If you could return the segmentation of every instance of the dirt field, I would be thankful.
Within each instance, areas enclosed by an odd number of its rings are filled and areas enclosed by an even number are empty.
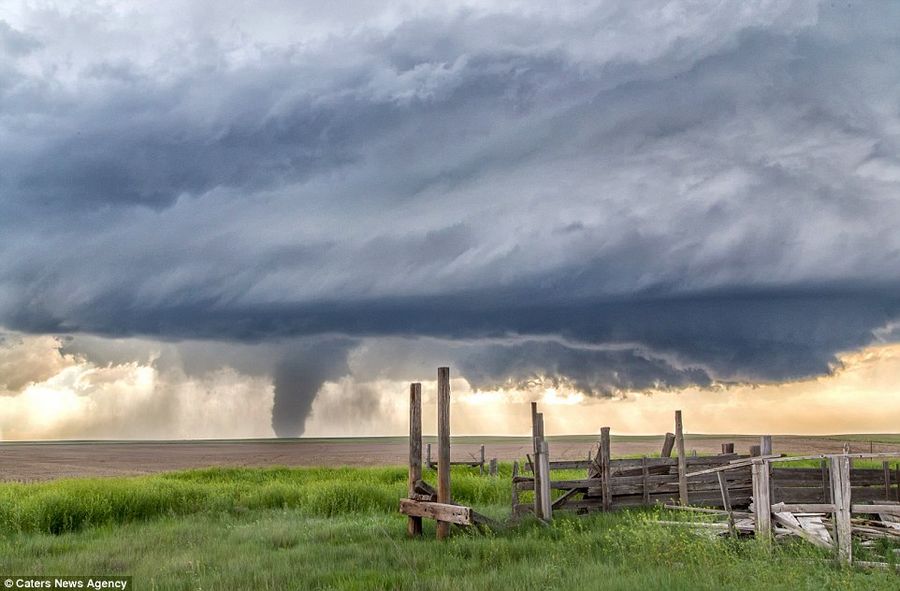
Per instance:
[[[0,480],[31,481],[70,477],[134,475],[211,466],[339,466],[404,465],[408,454],[405,437],[379,438],[168,442],[78,442],[0,443]],[[895,435],[856,435],[825,437],[793,436],[774,436],[773,448],[777,452],[795,454],[840,451],[844,441],[850,441],[853,451],[900,451],[900,439]],[[455,437],[451,456],[454,461],[477,457],[480,443],[486,445],[486,457],[510,460],[521,458],[532,449],[528,438],[484,437]],[[685,448],[702,453],[718,453],[722,442],[734,442],[738,453],[747,453],[749,446],[758,443],[758,437],[726,435],[688,435]],[[586,457],[594,440],[592,436],[550,437],[551,452],[553,459],[574,459]],[[613,456],[651,454],[660,450],[662,437],[635,437],[613,436]]]

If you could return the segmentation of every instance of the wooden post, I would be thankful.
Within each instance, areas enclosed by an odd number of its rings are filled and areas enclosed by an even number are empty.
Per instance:
[[[675,444],[675,434],[666,432],[665,438],[660,455],[660,457],[671,457],[672,452]]]
[[[751,445],[749,451],[750,455],[754,457],[757,457],[761,455],[761,447],[758,445]]]
[[[732,536],[735,537],[737,533],[734,522],[734,518],[731,504],[730,495],[727,484],[727,479],[724,471],[716,472],[717,476],[724,510],[728,512],[728,518],[729,528]]]
[[[542,452],[543,430],[543,417],[542,413],[533,412],[533,446],[535,450],[535,454],[532,467],[534,478],[534,509],[535,515],[539,518],[544,518],[543,509],[544,505],[542,497],[544,489],[543,481],[549,479],[549,474],[544,473],[543,468]],[[536,403],[532,403],[533,411],[536,407]]]
[[[410,388],[409,434],[409,457],[408,490],[410,497],[415,493],[415,483],[422,479],[422,432],[421,409],[421,383],[411,383]],[[410,537],[422,535],[422,518],[418,516],[408,516],[407,532]]]
[[[485,466],[485,447],[482,443],[482,445],[480,445],[480,474],[484,476]]]
[[[611,459],[610,446],[610,427],[601,427],[601,439],[600,444],[601,458],[602,506],[604,511],[610,511],[612,507],[612,498],[610,460]]]
[[[850,459],[845,455],[830,457],[831,494],[835,508],[834,515],[834,528],[838,551],[838,559],[843,565],[852,563],[851,512]]]
[[[498,462],[497,458],[492,458],[489,463],[489,476],[494,477],[498,477]]]
[[[751,466],[752,478],[752,486],[755,522],[755,536],[768,544],[771,540],[771,506],[769,480],[768,462],[762,461],[754,461]]]
[[[689,503],[686,473],[686,462],[684,444],[682,414],[682,410],[675,410],[675,442],[678,459],[677,462],[679,489],[679,500],[680,504],[685,505]]]
[[[760,437],[760,455],[772,455],[772,435],[765,435]]]
[[[820,465],[823,493],[823,503],[828,504],[832,503],[831,494],[830,479],[827,462],[824,459],[820,461]]]
[[[649,470],[646,456],[642,456],[641,460],[642,476],[642,502],[644,506],[650,506],[649,477]]]
[[[552,509],[550,489],[549,451],[549,445],[545,440],[541,439],[540,446],[541,451],[540,456],[541,490],[541,513],[540,517],[546,521],[552,520]]]
[[[734,443],[722,443],[721,446],[721,454],[733,454],[734,452]]]
[[[431,443],[427,443],[429,444],[426,444],[426,467],[430,469],[433,467],[432,461],[431,446],[432,448]]]
[[[891,475],[889,463],[888,461],[883,461],[884,486],[885,488],[885,500],[891,500]]]
[[[519,473],[519,464],[517,460],[513,461],[512,474],[512,487],[511,492],[512,514],[512,519],[517,519],[518,515],[519,496],[517,484],[516,480]]]
[[[439,367],[438,372],[438,494],[438,503],[451,504],[450,461],[450,388],[449,367]],[[450,530],[450,522],[438,521],[437,526],[436,537],[440,540],[448,537]]]

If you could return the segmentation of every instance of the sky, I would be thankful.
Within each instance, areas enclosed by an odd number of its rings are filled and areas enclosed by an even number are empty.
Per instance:
[[[428,416],[437,365],[452,366],[455,433],[527,433],[528,401],[547,404],[548,432],[657,433],[671,428],[671,410],[683,407],[689,432],[893,432],[900,418],[900,155],[900,3],[811,1],[391,2],[5,0],[0,6],[0,439],[252,437],[402,434],[409,381],[423,381]]]

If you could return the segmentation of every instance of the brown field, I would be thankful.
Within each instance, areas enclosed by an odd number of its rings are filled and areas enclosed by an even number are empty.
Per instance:
[[[74,477],[135,475],[212,466],[350,466],[405,465],[408,452],[405,438],[399,437],[370,438],[151,442],[0,442],[0,480],[27,481]],[[776,452],[794,454],[840,451],[845,440],[849,441],[853,451],[900,452],[900,437],[893,435],[855,435],[819,437],[786,435],[774,437],[773,447]],[[471,436],[453,438],[452,461],[475,459],[482,442],[486,447],[486,457],[508,461],[521,458],[532,449],[528,438]],[[686,435],[686,448],[702,454],[719,453],[721,442],[734,442],[737,453],[747,453],[749,446],[758,443],[759,437],[742,435]],[[577,459],[586,457],[596,439],[592,436],[550,437],[552,459]],[[663,437],[647,436],[613,436],[612,456],[652,454],[659,451]]]

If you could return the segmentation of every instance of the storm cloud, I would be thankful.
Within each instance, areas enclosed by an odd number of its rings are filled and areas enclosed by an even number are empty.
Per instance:
[[[893,3],[764,2],[735,4],[672,2],[367,4],[269,2],[158,2],[137,7],[63,0],[36,5],[12,2],[0,9],[0,325],[22,332],[149,338],[164,342],[237,343],[227,365],[275,379],[275,424],[280,433],[295,433],[320,386],[352,371],[352,349],[365,338],[379,359],[408,346],[402,379],[415,379],[415,364],[452,362],[481,388],[545,377],[593,394],[724,381],[778,381],[829,372],[842,352],[894,337],[900,308],[900,84],[900,5]],[[183,363],[226,363],[198,348]]]

